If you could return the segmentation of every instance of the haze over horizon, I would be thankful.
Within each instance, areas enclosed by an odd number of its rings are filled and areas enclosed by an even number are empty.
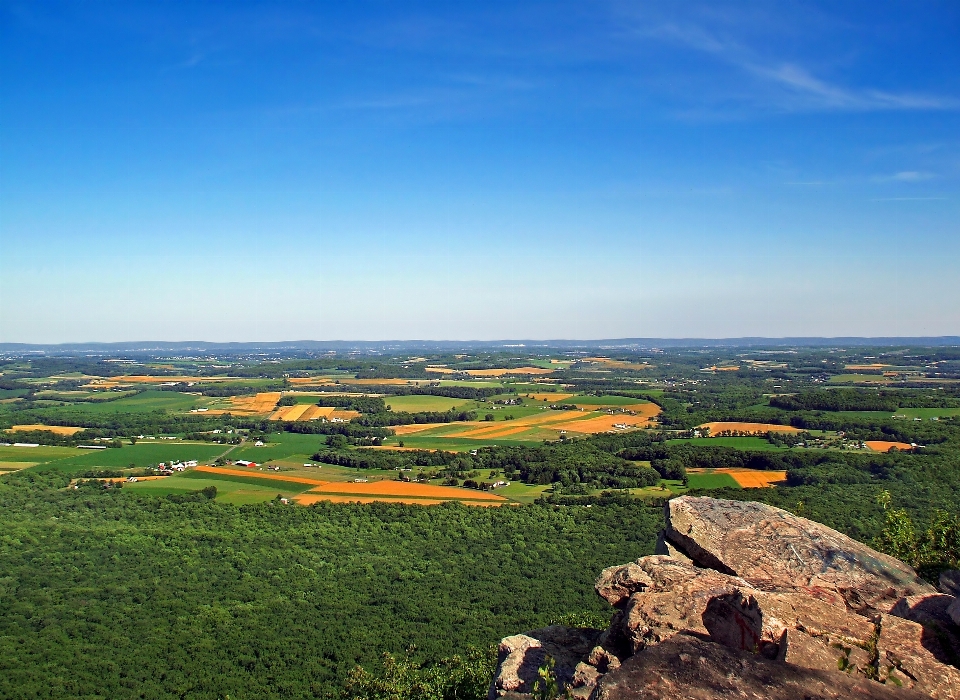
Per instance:
[[[276,341],[283,338],[350,339],[654,338],[936,336],[960,334],[960,6],[949,3],[560,3],[230,3],[1,3],[0,12],[0,342],[42,343],[138,340]]]

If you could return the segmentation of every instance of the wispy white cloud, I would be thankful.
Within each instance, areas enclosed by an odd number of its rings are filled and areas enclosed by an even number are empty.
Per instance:
[[[896,182],[909,183],[920,182],[930,180],[936,177],[934,173],[922,171],[901,171],[891,175],[877,176],[872,179],[876,182]]]
[[[960,99],[951,96],[935,95],[911,92],[896,92],[866,87],[850,87],[818,77],[796,61],[789,61],[766,55],[726,32],[722,33],[691,23],[664,22],[653,26],[637,28],[637,35],[684,46],[690,49],[715,56],[719,60],[757,79],[765,89],[762,95],[752,95],[770,106],[789,111],[880,111],[903,110],[960,110]]]
[[[876,198],[869,200],[876,202],[887,202],[910,201],[946,201],[947,197],[890,197],[886,198]]]

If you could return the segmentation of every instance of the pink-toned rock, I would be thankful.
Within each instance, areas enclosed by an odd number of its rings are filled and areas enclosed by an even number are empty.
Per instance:
[[[960,598],[956,598],[947,608],[946,613],[954,623],[955,625],[960,626]]]
[[[752,590],[751,586],[741,579],[707,569],[701,569],[683,561],[663,556],[652,556],[637,560],[632,571],[639,571],[650,584],[631,595],[625,605],[621,625],[622,633],[629,641],[629,653],[635,653],[646,646],[658,643],[684,630],[707,633],[702,621],[703,612],[712,598],[742,590]]]
[[[954,624],[948,612],[950,606],[957,600],[953,596],[942,594],[929,594],[901,598],[891,610],[889,614],[922,624]]]
[[[715,700],[719,698],[737,698],[757,700],[846,700],[853,698],[860,700],[920,700],[927,696],[911,690],[883,685],[866,679],[837,672],[804,668],[787,663],[768,660],[761,656],[733,649],[689,635],[681,634],[630,658],[618,669],[604,676],[597,685],[593,700]]]
[[[875,609],[886,613],[900,597],[936,593],[935,589],[919,579],[914,570],[898,560],[878,552],[828,527],[765,504],[683,496],[670,501],[666,507],[667,522],[666,537],[699,565],[743,578],[756,587],[766,589],[794,589],[801,587],[835,590],[841,593],[853,609]]]
[[[943,593],[960,598],[960,570],[948,570],[941,573],[939,577],[939,590]]]
[[[531,692],[538,677],[538,670],[545,664],[548,655],[555,661],[553,672],[561,688],[570,685],[578,665],[592,650],[600,634],[600,630],[570,628],[561,626],[552,626],[508,637],[501,640],[498,651],[499,660],[496,674],[489,689],[488,697],[493,700],[497,698],[515,696]]]
[[[878,658],[878,668],[881,678],[902,683],[905,687],[914,688],[937,700],[960,700],[960,670],[948,664],[951,652],[943,647],[938,636],[927,630],[920,624],[891,615],[881,615],[879,638],[877,642]]]

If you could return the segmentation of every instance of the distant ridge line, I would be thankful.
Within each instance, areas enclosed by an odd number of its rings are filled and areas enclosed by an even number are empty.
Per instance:
[[[762,347],[896,346],[924,346],[931,347],[960,346],[960,336],[933,336],[903,337],[889,336],[885,337],[793,337],[771,338],[766,337],[708,338],[655,338],[516,340],[403,340],[359,341],[341,340],[321,341],[309,340],[254,342],[172,341],[88,342],[54,344],[0,343],[0,353],[61,354],[83,352],[96,354],[176,352],[339,351],[444,351],[464,349],[506,350],[541,349],[573,350],[577,349],[604,350],[646,350],[658,348]]]

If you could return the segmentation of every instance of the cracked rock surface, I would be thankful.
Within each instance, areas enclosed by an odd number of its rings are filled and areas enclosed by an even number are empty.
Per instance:
[[[539,667],[553,657],[560,696],[594,700],[646,698],[838,698],[843,697],[960,699],[960,603],[949,591],[954,579],[947,575],[939,591],[921,580],[910,567],[818,523],[763,504],[684,496],[670,501],[665,508],[667,526],[656,549],[661,553],[601,571],[595,591],[617,610],[606,631],[551,627],[503,639],[499,665],[490,689],[489,698],[530,698]]]

